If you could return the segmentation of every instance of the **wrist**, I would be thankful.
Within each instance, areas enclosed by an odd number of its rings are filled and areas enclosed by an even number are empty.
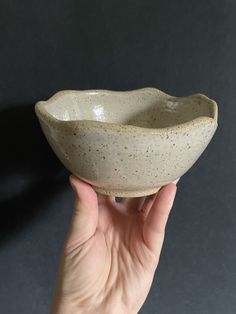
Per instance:
[[[100,309],[91,309],[79,307],[75,307],[69,304],[64,303],[60,302],[61,303],[54,303],[50,314],[125,314],[123,313],[132,314],[137,314],[137,312],[129,312],[117,309],[114,308],[110,310],[102,308]]]
[[[74,307],[68,303],[60,302],[55,301],[52,306],[51,313],[49,314],[79,314],[83,312],[78,310],[80,309],[74,309]]]
[[[95,304],[89,303],[85,304],[81,304],[70,302],[73,300],[69,300],[61,297],[56,296],[58,297],[55,297],[53,302],[50,314],[125,314],[123,313],[130,314],[137,314],[138,312],[137,307],[136,309],[132,308],[128,308],[127,305],[121,304],[116,302],[111,304],[110,302],[103,302],[99,304]]]

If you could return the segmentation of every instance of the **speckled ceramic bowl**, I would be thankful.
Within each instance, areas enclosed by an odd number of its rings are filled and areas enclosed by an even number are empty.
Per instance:
[[[217,106],[215,102],[202,94],[196,94],[185,97],[173,97],[154,88],[144,88],[136,90],[123,92],[103,90],[92,90],[76,91],[70,90],[58,92],[47,101],[41,101],[37,103],[35,109],[43,131],[54,152],[69,171],[91,184],[97,192],[104,194],[125,197],[135,197],[147,195],[157,192],[162,186],[180,177],[195,163],[210,141],[217,127]]]

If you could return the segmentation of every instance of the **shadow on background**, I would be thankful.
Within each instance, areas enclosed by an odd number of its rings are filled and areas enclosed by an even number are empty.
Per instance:
[[[47,201],[56,193],[57,193],[68,184],[68,173],[61,164],[54,154],[41,131],[39,123],[35,115],[33,104],[26,106],[20,106],[0,112],[0,141],[2,150],[0,156],[0,176],[1,180],[0,187],[0,212],[1,216],[0,223],[0,243],[5,240],[14,235],[27,224],[40,215],[43,203]]]

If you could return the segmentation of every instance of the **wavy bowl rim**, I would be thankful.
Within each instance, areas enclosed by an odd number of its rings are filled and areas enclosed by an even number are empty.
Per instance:
[[[190,95],[184,96],[173,96],[166,93],[156,88],[150,87],[145,87],[137,89],[121,91],[122,90],[96,89],[72,90],[62,90],[57,92],[53,95],[46,101],[40,101],[36,102],[35,107],[35,112],[38,118],[42,120],[51,126],[69,129],[81,129],[91,128],[104,129],[128,133],[132,132],[139,133],[150,133],[154,134],[166,132],[172,132],[178,131],[183,128],[185,129],[189,129],[193,127],[200,126],[201,124],[212,123],[218,125],[218,107],[216,102],[205,95],[200,93],[195,93]],[[205,100],[209,105],[210,103],[212,107],[213,117],[205,116],[201,116],[193,119],[189,121],[174,125],[160,128],[148,128],[130,125],[121,124],[109,122],[104,122],[92,120],[61,120],[56,118],[44,108],[49,105],[56,100],[61,97],[65,95],[73,93],[94,94],[99,94],[97,93],[106,94],[106,93],[113,94],[136,93],[143,91],[150,92],[160,94],[167,97],[171,99],[189,98],[198,96]]]

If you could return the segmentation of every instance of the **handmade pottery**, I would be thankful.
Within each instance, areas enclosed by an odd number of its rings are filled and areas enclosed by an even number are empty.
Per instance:
[[[36,102],[35,110],[46,138],[57,156],[69,171],[92,185],[96,191],[103,194],[124,197],[137,197],[155,193],[164,185],[175,180],[183,175],[197,160],[209,143],[217,127],[217,118],[218,112],[216,102],[201,94],[196,94],[185,97],[174,97],[154,88],[144,88],[132,91],[86,90],[80,91],[72,90],[60,91],[48,100]]]

